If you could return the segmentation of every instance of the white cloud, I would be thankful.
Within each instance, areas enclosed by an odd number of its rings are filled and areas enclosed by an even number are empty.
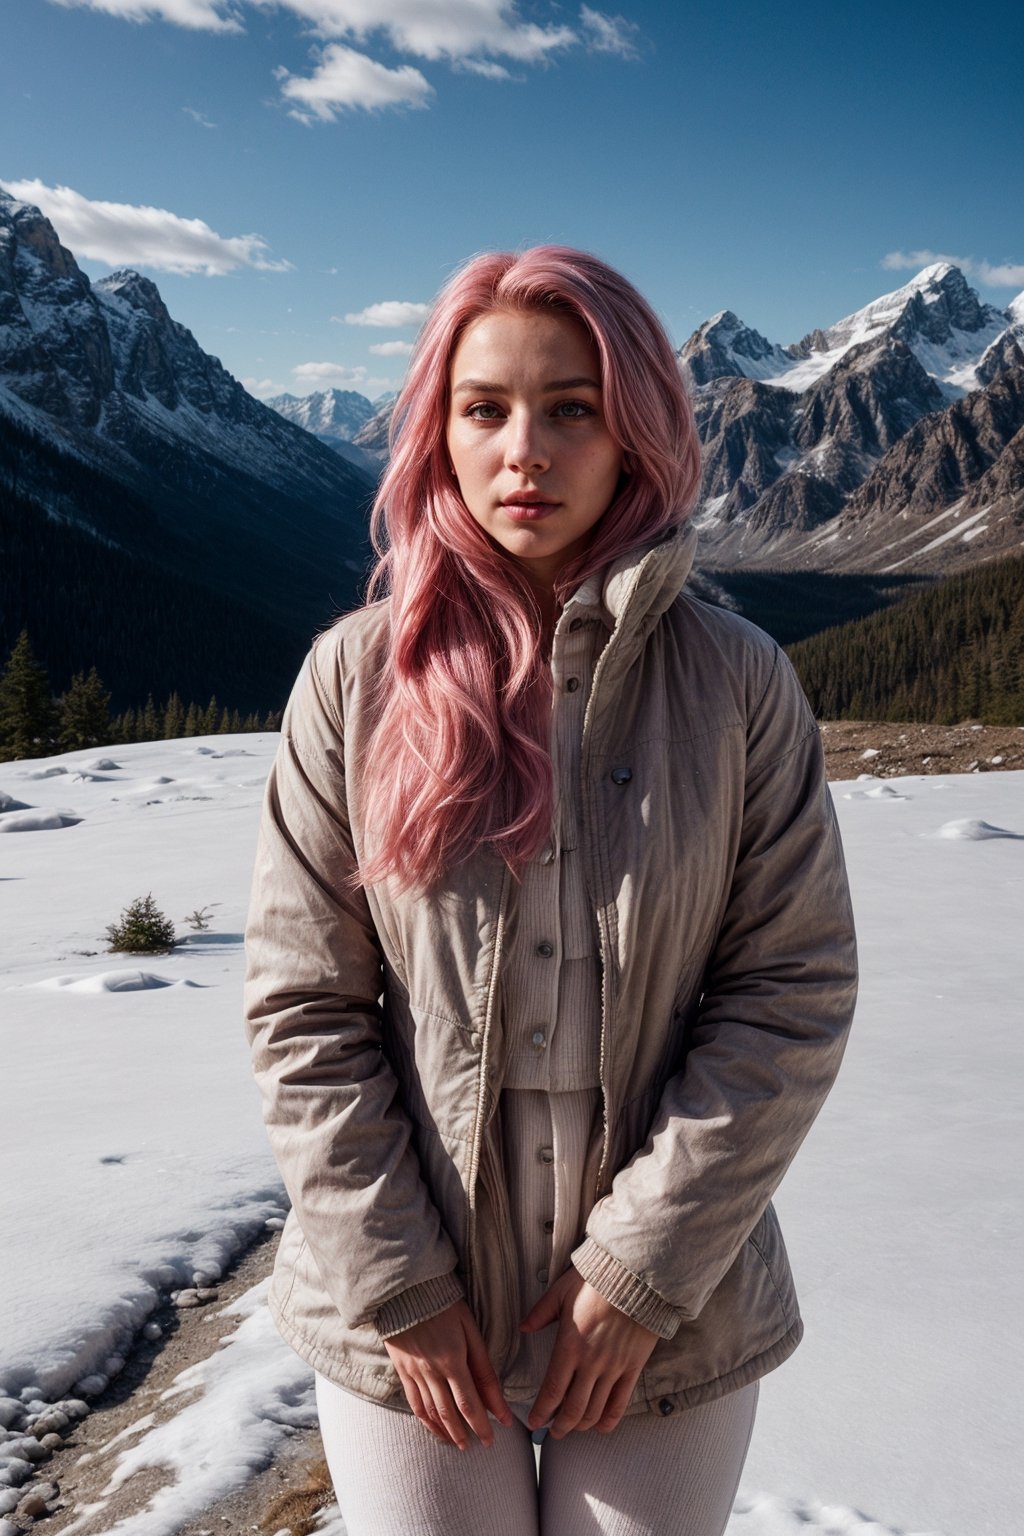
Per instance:
[[[640,29],[621,15],[609,16],[584,4],[581,8],[580,18],[585,44],[591,51],[613,54],[626,59],[637,58],[636,40]]]
[[[392,329],[421,324],[429,312],[429,304],[392,300],[372,304],[358,312],[345,314],[343,323],[336,315],[330,318],[337,323]]]
[[[974,277],[985,285],[995,287],[1020,288],[1024,281],[1024,263],[1014,263],[1006,262],[994,264],[986,260],[940,253],[926,249],[907,252],[893,251],[886,254],[881,263],[883,269],[897,270],[908,269],[918,271],[924,267],[946,261],[956,266],[967,276]]]
[[[296,381],[296,387],[302,392],[313,392],[331,387],[354,390],[366,393],[394,388],[396,382],[389,378],[371,376],[366,366],[347,367],[343,365],[326,362],[309,362],[294,366],[291,371]]]
[[[367,350],[372,354],[382,356],[407,356],[413,351],[413,343],[399,340],[394,340],[370,345]]]
[[[475,74],[488,79],[505,81],[513,78],[510,71],[504,66],[492,61],[473,59],[463,59],[454,62],[454,67],[461,71]]]
[[[206,128],[216,128],[218,125],[214,123],[202,112],[187,106],[183,106],[182,111],[188,115],[198,124]]]
[[[244,29],[235,12],[237,8],[228,0],[52,0],[67,8],[84,6],[116,17],[137,22],[161,20],[190,29],[220,32],[240,32]]]
[[[248,376],[243,378],[239,381],[247,391],[257,399],[264,400],[286,393],[271,379],[258,379]]]
[[[1,185],[17,199],[33,204],[53,223],[62,242],[77,255],[115,265],[144,266],[181,275],[200,274],[217,277],[243,266],[268,271],[291,270],[291,262],[269,260],[267,243],[258,234],[222,237],[201,219],[186,219],[164,209],[149,206],[90,200],[66,186],[49,187],[40,181],[2,181]]]
[[[545,26],[521,20],[514,0],[254,0],[258,4],[284,6],[311,22],[324,37],[345,37],[362,43],[372,34],[381,33],[396,51],[432,61],[459,59],[474,55],[509,57],[522,61],[539,61],[553,51],[579,42],[577,33],[568,25]]]
[[[313,75],[307,78],[292,75],[283,67],[274,72],[282,83],[282,94],[290,100],[301,104],[289,114],[309,123],[315,118],[333,122],[339,109],[360,108],[371,110],[389,107],[424,107],[435,91],[420,71],[407,64],[391,70],[366,55],[341,44],[333,43],[324,47]]]

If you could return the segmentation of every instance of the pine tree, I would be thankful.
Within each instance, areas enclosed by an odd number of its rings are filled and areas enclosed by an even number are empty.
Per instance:
[[[163,727],[163,738],[167,740],[179,739],[184,733],[185,719],[185,709],[177,691],[173,691],[168,699],[164,712]]]
[[[0,757],[12,759],[46,756],[58,748],[59,714],[53,699],[47,670],[35,657],[30,644],[27,628],[23,628],[12,650],[0,679]]]
[[[124,909],[117,924],[108,925],[106,931],[111,951],[163,953],[169,952],[176,943],[173,922],[157,908],[151,893],[143,898],[137,898]]]
[[[75,673],[61,703],[59,742],[63,751],[96,746],[111,739],[109,708],[111,694],[104,689],[94,665],[87,676],[83,671]]]
[[[159,739],[158,718],[152,692],[147,695],[146,703],[141,713],[139,739],[146,741],[154,741]]]

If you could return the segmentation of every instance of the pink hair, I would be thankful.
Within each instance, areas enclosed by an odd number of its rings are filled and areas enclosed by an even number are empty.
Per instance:
[[[438,296],[416,343],[391,424],[391,456],[373,507],[371,533],[379,559],[369,581],[367,603],[390,596],[389,650],[377,693],[378,720],[363,766],[367,825],[374,841],[356,880],[367,884],[393,876],[399,888],[430,887],[485,844],[506,861],[516,878],[550,833],[553,786],[549,751],[550,677],[541,652],[541,613],[522,570],[474,521],[451,479],[446,445],[450,364],[460,337],[472,322],[487,312],[551,310],[572,316],[584,325],[599,352],[604,416],[629,468],[584,553],[561,570],[554,597],[561,604],[585,577],[622,553],[687,518],[700,484],[700,448],[689,397],[666,333],[649,305],[623,276],[589,253],[559,246],[541,246],[519,253],[480,254],[455,273]]]

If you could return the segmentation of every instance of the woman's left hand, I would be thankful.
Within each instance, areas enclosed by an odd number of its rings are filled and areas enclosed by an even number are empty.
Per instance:
[[[610,1432],[620,1421],[640,1373],[659,1338],[609,1302],[570,1266],[537,1302],[520,1325],[522,1331],[533,1332],[557,1320],[558,1330],[545,1377],[528,1419],[530,1430],[541,1427],[555,1414],[549,1431],[556,1440],[574,1429]]]

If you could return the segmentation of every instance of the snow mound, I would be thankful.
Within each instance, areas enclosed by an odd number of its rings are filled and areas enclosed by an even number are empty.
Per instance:
[[[31,809],[32,807],[3,791],[0,791],[0,813],[4,813],[14,811]]]
[[[900,793],[890,785],[885,783],[879,783],[873,789],[848,792],[843,795],[845,799],[905,800],[909,797]]]
[[[121,765],[111,758],[102,757],[82,765],[86,770],[103,772],[121,769]]]
[[[979,818],[960,818],[944,823],[934,835],[940,838],[954,840],[982,840],[994,838],[1024,839],[1024,834],[995,826]]]
[[[29,780],[44,780],[68,773],[68,768],[63,765],[55,765],[42,769],[26,771],[19,776]]]
[[[173,979],[140,970],[113,970],[99,973],[75,976],[69,975],[46,978],[31,985],[52,990],[64,990],[80,993],[93,993],[128,992],[163,988],[198,987],[202,984],[183,978]]]
[[[766,1495],[745,1496],[740,1494],[735,1501],[726,1536],[941,1536],[938,1532],[903,1532],[875,1520],[858,1510],[836,1505],[807,1504]]]
[[[71,782],[80,783],[111,782],[112,780],[109,774],[82,769],[74,771]]]
[[[24,832],[60,829],[78,824],[83,818],[71,812],[55,810],[25,809],[27,810],[7,813],[0,821],[0,832]]]

